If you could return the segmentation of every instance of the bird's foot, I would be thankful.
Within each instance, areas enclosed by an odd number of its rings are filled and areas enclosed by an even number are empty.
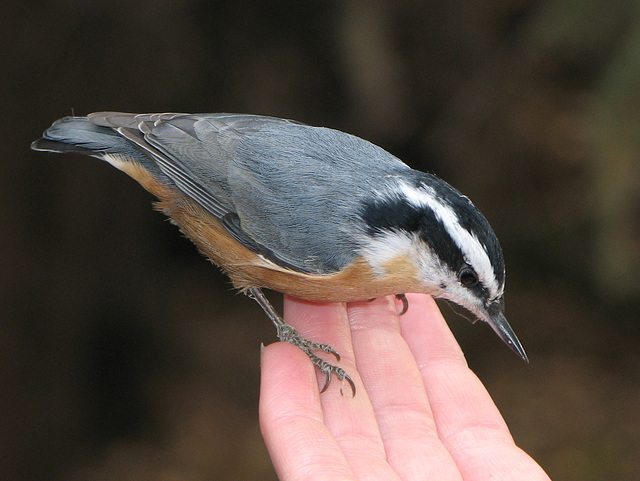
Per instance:
[[[328,389],[333,374],[340,380],[346,380],[351,388],[354,397],[357,390],[353,381],[343,368],[334,365],[317,356],[314,352],[321,351],[332,355],[339,361],[341,356],[329,345],[314,342],[302,337],[294,327],[284,322],[281,324],[277,325],[277,336],[280,341],[287,342],[300,348],[308,356],[311,361],[326,377],[325,384],[320,392],[323,393]]]
[[[345,370],[326,361],[316,355],[315,351],[321,351],[335,356],[339,362],[340,356],[330,345],[313,342],[301,336],[295,328],[287,323],[282,318],[273,307],[260,289],[256,287],[247,289],[246,294],[253,299],[260,305],[276,327],[279,340],[285,342],[295,345],[305,352],[314,365],[326,376],[326,380],[321,392],[325,392],[330,384],[333,374],[340,380],[346,380],[352,389],[353,397],[357,391],[354,382],[348,375]]]

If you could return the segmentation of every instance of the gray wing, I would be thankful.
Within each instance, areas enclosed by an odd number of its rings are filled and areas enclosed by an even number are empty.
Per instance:
[[[160,170],[182,191],[219,219],[231,234],[249,248],[264,255],[277,263],[299,271],[329,273],[339,270],[353,261],[357,254],[359,232],[356,228],[362,201],[374,191],[383,189],[390,174],[409,168],[398,159],[377,146],[354,136],[331,129],[312,127],[281,119],[251,115],[225,114],[161,114],[139,115],[111,113],[98,113],[88,116],[95,125],[112,128],[142,149],[156,162]]]

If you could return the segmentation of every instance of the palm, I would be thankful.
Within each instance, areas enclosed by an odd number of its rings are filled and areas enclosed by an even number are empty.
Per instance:
[[[285,318],[305,336],[331,344],[342,356],[342,364],[355,381],[359,391],[353,398],[347,388],[342,395],[338,381],[320,396],[315,371],[305,355],[294,346],[278,343],[268,346],[263,353],[260,418],[263,434],[277,473],[282,480],[370,479],[505,480],[549,480],[542,469],[525,453],[516,446],[499,412],[477,377],[468,369],[463,355],[434,302],[428,295],[408,295],[410,307],[405,315],[397,317],[397,307],[391,298],[347,304],[316,304],[285,298]]]

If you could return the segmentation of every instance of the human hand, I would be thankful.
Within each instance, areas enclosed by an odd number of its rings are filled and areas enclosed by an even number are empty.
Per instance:
[[[320,340],[334,347],[342,356],[341,364],[357,385],[357,394],[353,398],[348,384],[342,395],[339,382],[335,377],[327,391],[320,395],[319,388],[325,379],[317,379],[315,369],[304,353],[294,346],[280,342],[269,345],[263,350],[260,404],[260,424],[267,447],[279,478],[283,481],[318,480],[444,480],[541,481],[549,479],[540,466],[515,444],[502,417],[483,385],[468,367],[464,356],[431,296],[408,294],[409,310],[402,316],[397,316],[398,306],[392,297],[347,304],[316,304],[285,297],[285,319],[305,337]]]

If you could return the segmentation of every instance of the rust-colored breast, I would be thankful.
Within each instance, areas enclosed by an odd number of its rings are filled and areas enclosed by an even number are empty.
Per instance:
[[[385,264],[386,274],[378,275],[364,259],[360,258],[340,272],[324,275],[302,273],[281,267],[247,248],[234,239],[217,220],[196,203],[177,190],[160,183],[141,166],[133,162],[123,162],[118,168],[137,180],[144,188],[159,198],[157,208],[169,216],[182,232],[196,244],[200,252],[221,268],[228,274],[236,288],[243,290],[253,287],[265,287],[302,299],[318,302],[348,302],[407,292],[424,292],[424,287],[417,281],[417,270],[412,260],[405,256],[398,256]]]

